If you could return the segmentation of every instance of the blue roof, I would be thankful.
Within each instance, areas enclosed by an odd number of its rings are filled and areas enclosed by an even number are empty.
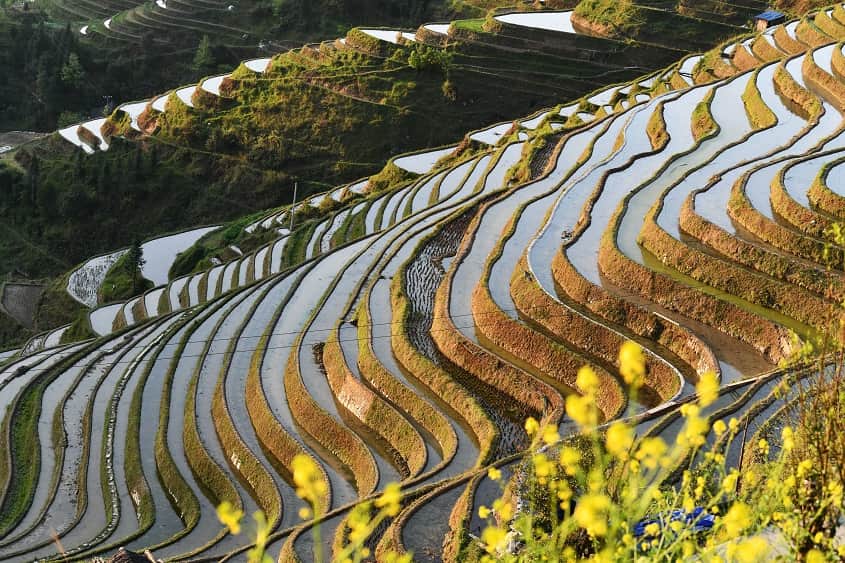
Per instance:
[[[772,21],[780,19],[785,17],[784,14],[773,10],[769,10],[762,13],[756,16],[755,19],[759,20]]]

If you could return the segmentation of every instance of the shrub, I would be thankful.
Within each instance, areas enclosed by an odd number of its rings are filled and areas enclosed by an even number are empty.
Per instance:
[[[415,43],[408,56],[408,65],[415,70],[420,71],[434,71],[438,70],[444,74],[448,74],[452,59],[452,53],[446,50],[433,48],[419,43]]]

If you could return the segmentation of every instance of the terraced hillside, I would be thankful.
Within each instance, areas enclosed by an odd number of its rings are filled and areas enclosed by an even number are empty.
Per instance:
[[[676,51],[651,47],[633,48],[623,43],[533,28],[520,22],[520,13],[492,17],[489,31],[448,24],[426,24],[397,43],[396,29],[360,28],[337,40],[260,58],[144,100],[119,104],[109,118],[98,117],[60,128],[57,134],[4,155],[0,172],[10,187],[0,193],[0,214],[5,236],[0,238],[0,271],[31,279],[50,278],[34,323],[40,331],[62,327],[81,318],[77,303],[63,297],[67,273],[93,256],[111,255],[132,243],[205,223],[229,223],[225,233],[239,232],[242,215],[291,201],[293,184],[299,182],[298,198],[378,171],[392,153],[457,142],[465,131],[571,99],[676,58]],[[254,237],[227,237],[226,244],[179,263],[175,277],[233,256],[223,251],[231,244],[249,252],[273,240],[267,234]],[[543,50],[524,65],[523,49]],[[541,15],[564,20],[567,11]],[[114,180],[118,171],[129,171],[115,187]],[[101,296],[107,301],[114,297],[110,286]],[[585,102],[584,116],[598,109]],[[492,79],[502,88],[488,88]],[[90,236],[73,236],[83,230]]]
[[[176,83],[196,79],[233,65],[242,59],[270,54],[343,33],[356,24],[407,26],[429,19],[483,17],[487,9],[508,3],[501,0],[478,0],[455,2],[440,0],[380,0],[364,3],[354,0],[249,0],[242,2],[176,0],[169,4],[163,0],[33,0],[26,2],[5,2],[0,10],[0,67],[8,78],[0,89],[0,128],[3,132],[25,130],[47,132],[87,117],[100,117],[104,107],[111,107],[111,101],[139,99],[154,94]]]
[[[31,353],[0,359],[0,455],[0,558],[7,560],[57,559],[54,533],[71,560],[128,546],[174,560],[236,558],[249,540],[228,534],[215,518],[214,507],[225,500],[247,512],[263,509],[274,527],[271,546],[280,561],[311,560],[315,548],[291,481],[292,459],[305,454],[315,461],[329,493],[321,539],[326,554],[342,541],[350,506],[398,480],[406,491],[401,511],[371,540],[375,550],[412,550],[419,560],[464,560],[483,524],[476,510],[500,493],[483,477],[491,464],[513,470],[528,442],[521,422],[532,415],[571,434],[564,398],[582,392],[576,383],[577,368],[589,364],[599,377],[597,400],[605,421],[635,411],[640,435],[673,438],[681,428],[677,406],[690,398],[702,373],[716,372],[723,389],[705,414],[747,420],[750,433],[769,432],[784,402],[774,390],[782,375],[776,366],[806,340],[825,329],[842,298],[843,253],[830,226],[843,218],[845,63],[837,7],[768,32],[683,59],[663,70],[470,133],[457,145],[394,157],[382,172],[242,223],[244,240],[266,239],[227,261],[191,264],[190,272],[127,302],[107,305],[90,313],[100,338],[55,347],[47,334]],[[628,339],[646,350],[647,378],[634,406],[618,372],[617,350]],[[138,108],[128,127],[168,114],[185,96],[176,91],[162,108]],[[83,146],[108,144],[101,123]],[[741,457],[736,444],[727,456],[732,465]]]

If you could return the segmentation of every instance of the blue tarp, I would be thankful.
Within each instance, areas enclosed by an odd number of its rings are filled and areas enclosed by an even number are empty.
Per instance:
[[[769,22],[776,21],[785,18],[784,14],[773,10],[769,10],[760,14],[755,17],[755,20],[763,20]]]
[[[662,530],[668,523],[676,521],[683,522],[685,526],[692,527],[693,532],[702,532],[710,530],[713,526],[715,522],[715,515],[704,513],[704,508],[697,507],[690,512],[681,509],[677,509],[670,512],[658,515],[656,518],[645,519],[638,522],[634,525],[633,534],[636,537],[642,537],[645,533],[646,526],[655,523],[659,525]]]

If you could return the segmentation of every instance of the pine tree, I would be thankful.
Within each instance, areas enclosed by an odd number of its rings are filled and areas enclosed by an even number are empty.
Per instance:
[[[85,78],[85,72],[76,53],[71,53],[69,56],[67,61],[61,69],[61,81],[67,86],[73,88],[79,88],[83,85]]]
[[[143,249],[140,240],[136,239],[131,246],[127,255],[125,264],[127,269],[127,273],[132,277],[132,292],[134,296],[138,291],[141,271],[146,263],[143,253]]]
[[[33,156],[32,161],[27,172],[27,179],[29,187],[29,196],[30,202],[33,206],[37,204],[37,190],[39,181],[40,169],[40,161],[37,156]]]
[[[208,36],[204,35],[198,46],[193,62],[194,69],[202,73],[210,72],[215,67],[215,61],[210,41]]]

